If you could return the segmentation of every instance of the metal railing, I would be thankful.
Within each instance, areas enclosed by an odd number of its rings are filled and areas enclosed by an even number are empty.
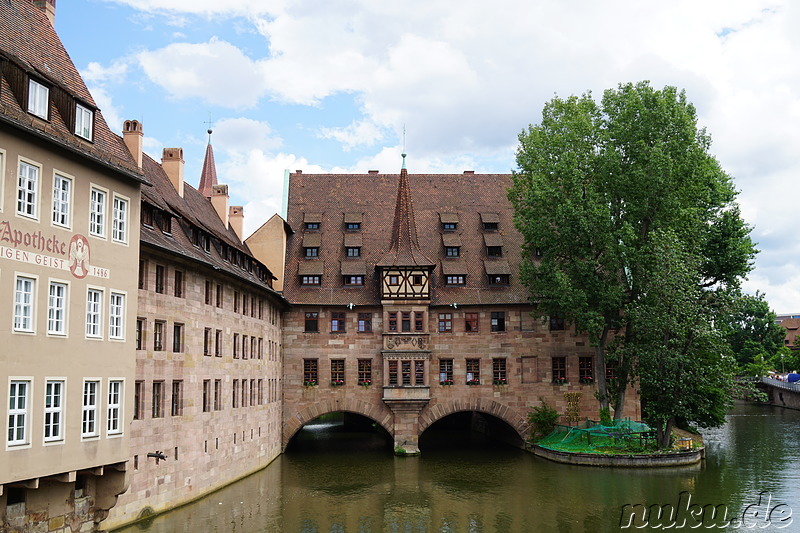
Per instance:
[[[800,393],[800,382],[790,383],[767,377],[762,377],[760,381],[766,385],[781,389],[794,391]]]

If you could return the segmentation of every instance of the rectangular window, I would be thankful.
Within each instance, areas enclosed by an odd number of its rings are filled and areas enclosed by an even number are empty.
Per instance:
[[[358,332],[372,332],[372,323],[371,325],[372,317],[372,313],[358,313]]]
[[[465,285],[465,275],[447,275],[445,278],[446,285],[451,286],[461,286]]]
[[[50,282],[48,300],[48,334],[57,335],[66,335],[66,312],[67,284],[58,282]]]
[[[305,253],[305,257],[318,257],[318,247],[307,247],[304,249]]]
[[[183,405],[183,395],[182,386],[183,382],[180,380],[173,380],[171,384],[172,389],[171,404],[171,416],[178,416],[182,415]]]
[[[450,247],[445,247],[446,255],[448,257],[459,257],[460,255],[460,247],[454,246],[448,246]]]
[[[71,222],[70,218],[71,212],[70,206],[71,200],[72,180],[57,173],[54,178],[53,193],[53,200],[52,223],[58,226],[69,228]]]
[[[164,381],[154,381],[152,385],[152,403],[151,410],[152,418],[163,418],[164,391]]]
[[[166,272],[166,268],[162,265],[156,265],[156,269],[155,290],[158,293],[164,293],[165,291]]]
[[[510,284],[510,275],[506,274],[496,274],[494,275],[488,275],[488,281],[489,285],[494,286],[506,286]]]
[[[493,368],[493,384],[498,385],[504,385],[508,383],[507,379],[506,364],[506,358],[496,358],[492,360]]]
[[[469,385],[475,385],[480,384],[480,359],[466,359],[466,383]]]
[[[364,283],[364,277],[359,275],[348,275],[344,277],[344,284],[350,286],[362,286]]]
[[[92,141],[93,127],[93,112],[89,109],[79,104],[76,104],[75,129],[75,134],[88,140]]]
[[[184,274],[182,271],[176,270],[174,272],[174,296],[178,298],[183,298],[184,294]]]
[[[308,276],[301,276],[301,285],[320,285],[321,281],[321,276],[317,275],[310,275]]]
[[[63,405],[64,381],[58,380],[47,380],[45,387],[44,431],[44,442],[50,442],[63,440]]]
[[[16,278],[14,321],[14,330],[24,332],[34,332],[34,327],[33,323],[34,315],[33,306],[34,298],[35,282],[34,278],[20,277]]]
[[[206,356],[212,355],[211,354],[212,331],[211,328],[204,328],[204,345],[203,354]]]
[[[217,357],[221,357],[222,353],[221,354],[222,346],[222,331],[218,329],[215,332],[214,355]]]
[[[257,350],[257,339],[255,336],[251,336],[250,339],[250,357],[253,359],[257,358],[258,353]]]
[[[305,225],[305,229],[310,230],[319,230],[320,225],[316,222],[306,222]]]
[[[390,386],[394,386],[398,385],[398,360],[389,360],[388,363],[388,383]]]
[[[172,351],[175,353],[182,353],[184,344],[183,338],[184,328],[184,324],[178,323],[173,323],[173,340]]]
[[[389,275],[388,278],[388,284],[391,286],[396,286],[400,284],[400,277],[397,275]]]
[[[103,305],[102,290],[89,288],[87,292],[86,325],[86,337],[100,338],[102,330],[102,311]]]
[[[105,226],[106,222],[105,218],[106,210],[106,192],[92,187],[90,197],[90,212],[89,233],[94,236],[103,237],[105,236]]]
[[[17,188],[17,204],[16,213],[20,215],[32,218],[38,218],[38,207],[39,167],[20,161]]]
[[[134,411],[133,416],[134,420],[139,420],[143,418],[144,410],[144,381],[136,381],[134,384]]]
[[[32,79],[29,79],[28,106],[28,112],[46,120],[48,119],[49,99],[49,88],[46,86]]]
[[[234,307],[234,312],[239,312],[239,293],[238,291],[234,291],[233,301]]]
[[[251,378],[250,383],[250,404],[251,406],[256,405],[256,395],[257,391],[256,384],[256,380]]]
[[[402,386],[411,386],[411,365],[412,361],[405,360],[400,362],[401,364],[401,370]]]
[[[606,371],[606,381],[613,381],[617,379],[618,362],[616,361],[607,360],[605,363]]]
[[[455,231],[457,228],[457,223],[448,222],[446,223],[442,223],[442,230],[445,231]]]
[[[500,246],[487,246],[487,256],[490,257],[502,257],[502,247]]]
[[[417,286],[421,286],[423,283],[423,276],[421,275],[412,275],[412,285]]]
[[[452,332],[452,313],[439,313],[439,324],[438,328],[440,333],[448,333]]]
[[[205,287],[204,292],[204,300],[205,304],[209,305],[213,304],[212,303],[213,283],[206,279],[204,287]]]
[[[304,385],[309,386],[318,384],[318,359],[304,359],[303,373],[303,377]]]
[[[354,258],[360,257],[360,247],[346,247],[346,253],[347,257]]]
[[[491,332],[501,332],[506,331],[505,320],[505,312],[491,312]]]
[[[82,437],[93,437],[98,435],[97,420],[98,395],[99,381],[84,381],[83,387],[82,420],[81,433]]]
[[[414,373],[415,377],[414,382],[415,385],[424,385],[425,383],[424,364],[424,360],[414,360]]]
[[[148,265],[147,261],[141,260],[139,261],[138,284],[138,289],[147,289],[147,267]]]
[[[593,357],[579,357],[579,379],[581,383],[587,384],[591,384],[593,381]]]
[[[235,378],[232,382],[232,408],[238,408],[239,404],[239,380]]]
[[[453,372],[453,359],[441,359],[439,362],[439,377],[440,385],[453,385],[454,381]]]
[[[350,222],[346,223],[346,230],[349,231],[359,231],[361,228],[361,223],[359,222]]]
[[[16,445],[27,444],[28,440],[28,412],[30,388],[30,381],[24,380],[10,382],[8,416],[8,426],[7,441],[8,445]]]
[[[160,351],[164,350],[164,337],[165,321],[154,321],[154,351]]]
[[[318,325],[318,312],[305,312],[305,332],[319,332]]]
[[[498,229],[498,223],[496,222],[483,222],[483,227],[484,231],[497,231]]]
[[[120,380],[110,380],[109,385],[107,411],[107,434],[121,434],[123,430],[122,421],[122,406],[124,398],[123,393],[123,382]]]
[[[331,360],[331,386],[341,386],[345,384],[344,377],[345,361],[342,359]]]
[[[244,359],[248,359],[248,336],[246,335],[242,335],[242,358]]]
[[[203,380],[202,399],[202,406],[203,412],[211,412],[211,380],[207,379]]]
[[[566,357],[561,356],[557,357],[552,357],[552,379],[553,383],[561,384],[566,382]]]
[[[372,384],[372,359],[358,359],[358,384],[366,386]]]
[[[219,378],[214,381],[214,410],[221,410],[222,406],[221,404],[222,400],[222,382]]]
[[[217,284],[216,287],[216,307],[218,308],[222,308],[223,306],[224,296],[223,287],[221,284]]]
[[[345,312],[331,312],[331,332],[345,332]]]
[[[420,332],[422,332],[424,327],[424,313],[422,312],[416,312],[414,313],[415,317],[415,331]]]
[[[401,312],[401,330],[404,332],[411,332],[411,312]]]
[[[465,313],[465,332],[479,332],[479,313]]]
[[[128,239],[128,200],[115,196],[113,199],[112,240],[121,243],[127,243]]]
[[[397,331],[397,312],[389,312],[388,315],[388,330],[391,331]]]
[[[258,340],[258,359],[263,359],[263,338],[259,337]]]
[[[233,337],[233,343],[232,348],[233,358],[239,358],[239,334],[234,332]]]
[[[241,406],[243,407],[247,407],[248,393],[247,391],[248,387],[248,380],[246,379],[242,379],[241,382],[242,387],[241,394]]]
[[[549,322],[549,327],[550,331],[557,331],[565,329],[565,322],[564,318],[556,315],[550,317]]]
[[[258,379],[257,383],[258,389],[258,396],[257,400],[259,405],[263,405],[264,403],[264,392],[263,379]]]
[[[124,339],[124,326],[125,294],[110,292],[109,331],[109,339]]]

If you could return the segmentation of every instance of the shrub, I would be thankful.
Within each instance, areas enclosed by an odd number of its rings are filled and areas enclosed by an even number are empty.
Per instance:
[[[535,407],[528,415],[528,420],[532,427],[531,434],[531,439],[535,441],[550,434],[555,428],[559,415],[557,411],[540,398],[541,406]]]

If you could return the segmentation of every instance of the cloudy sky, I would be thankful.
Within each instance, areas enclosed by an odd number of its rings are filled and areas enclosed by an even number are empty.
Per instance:
[[[143,122],[146,152],[158,160],[164,147],[184,147],[187,181],[197,186],[210,122],[220,182],[231,185],[231,202],[245,206],[245,233],[250,233],[281,208],[284,169],[312,172],[398,172],[404,137],[410,172],[508,172],[515,167],[514,152],[519,131],[538,120],[544,103],[552,97],[591,92],[596,96],[621,82],[648,80],[655,86],[673,85],[685,89],[713,140],[712,151],[736,182],[743,211],[761,251],[745,287],[749,292],[762,291],[778,313],[800,312],[800,245],[793,217],[800,203],[800,4],[791,0],[650,1],[640,0],[457,0],[388,2],[373,0],[72,0],[57,3],[56,28],[113,130],[119,132],[125,118]]]

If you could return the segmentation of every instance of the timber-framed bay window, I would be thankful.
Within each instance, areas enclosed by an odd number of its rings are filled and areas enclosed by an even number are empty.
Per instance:
[[[405,359],[397,360],[393,359],[387,361],[387,382],[388,386],[424,386],[426,383],[425,379],[426,369],[426,361],[421,359]]]

